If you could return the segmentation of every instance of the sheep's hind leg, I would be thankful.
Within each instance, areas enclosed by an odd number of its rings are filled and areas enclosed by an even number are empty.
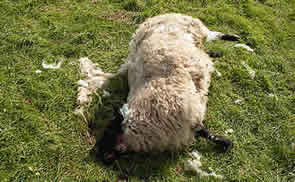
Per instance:
[[[221,40],[234,41],[239,41],[240,39],[241,38],[237,35],[233,34],[223,34],[220,38]]]
[[[224,34],[220,32],[209,31],[208,29],[207,34],[206,40],[207,42],[209,41],[218,40],[218,39],[222,40],[231,41],[239,41],[240,39],[241,38],[237,35],[233,34]],[[220,52],[209,51],[207,52],[209,56],[213,58],[222,57],[222,53]]]
[[[241,38],[237,35],[233,34],[224,34],[220,32],[210,31],[207,34],[206,41],[211,41],[221,39],[219,40],[235,41],[239,41],[240,39]]]
[[[233,142],[229,139],[226,138],[222,136],[219,136],[211,135],[209,131],[205,128],[201,126],[199,126],[195,128],[196,135],[197,137],[200,136],[209,140],[213,142],[219,146],[220,146],[223,151],[225,152],[230,148],[233,146]]]

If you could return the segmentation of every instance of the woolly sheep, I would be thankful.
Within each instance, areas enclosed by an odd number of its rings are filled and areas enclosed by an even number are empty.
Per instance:
[[[210,31],[200,20],[189,16],[178,14],[166,14],[150,18],[139,26],[130,43],[129,48],[129,55],[126,63],[122,65],[118,75],[128,73],[128,81],[130,90],[127,100],[129,111],[126,117],[118,120],[121,121],[121,129],[117,137],[115,147],[115,152],[108,156],[112,159],[115,154],[129,152],[152,152],[175,151],[183,150],[187,146],[193,143],[196,135],[202,136],[217,143],[221,143],[225,150],[231,145],[231,141],[223,137],[210,135],[207,130],[203,127],[203,122],[207,107],[207,101],[208,89],[210,85],[211,74],[214,70],[213,64],[209,56],[202,48],[202,44],[205,39],[208,41],[219,39],[235,41],[240,38],[236,35]]]

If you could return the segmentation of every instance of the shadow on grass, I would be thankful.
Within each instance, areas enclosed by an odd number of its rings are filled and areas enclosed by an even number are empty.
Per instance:
[[[129,154],[121,158],[113,163],[112,165],[108,166],[104,165],[97,157],[97,150],[95,146],[89,155],[88,159],[98,163],[99,165],[103,166],[109,170],[112,170],[119,174],[119,176],[126,176],[129,178],[133,178],[145,180],[151,179],[155,177],[160,178],[158,177],[164,176],[170,173],[171,166],[177,166],[182,155],[185,155],[182,153],[175,153],[167,152],[154,154],[144,153],[137,153]]]

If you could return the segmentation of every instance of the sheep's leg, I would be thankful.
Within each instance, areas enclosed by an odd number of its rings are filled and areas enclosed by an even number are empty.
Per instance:
[[[222,40],[233,41],[239,41],[240,39],[241,38],[237,35],[233,34],[221,34],[223,35],[219,38]]]
[[[211,135],[209,131],[205,128],[201,126],[197,126],[199,127],[195,128],[196,136],[200,136],[209,140],[220,146],[224,152],[228,150],[229,148],[233,146],[233,144],[231,140],[226,138],[222,136],[219,136]]]
[[[100,73],[95,75],[98,76],[102,76],[103,79],[99,78],[98,81],[102,80],[103,82],[102,86],[99,87],[102,88],[107,88],[110,82],[109,81],[114,78],[117,77],[123,76],[127,74],[128,70],[128,63],[125,63],[121,65],[120,68],[117,73]],[[93,81],[96,81],[94,78]]]
[[[241,38],[237,35],[233,34],[224,34],[220,32],[216,32],[208,30],[207,33],[206,41],[208,42],[209,41],[217,40],[221,39],[219,40],[234,41],[239,41],[240,39]],[[218,57],[222,57],[222,53],[220,52],[208,51],[210,52],[207,52],[209,56],[214,58]]]
[[[199,19],[195,18],[194,19],[193,24],[198,28],[196,28],[196,32],[202,31],[201,32],[201,33],[206,39],[206,41],[211,41],[220,39],[222,40],[235,41],[239,41],[240,37],[238,35],[232,34],[226,34],[219,32],[214,31],[210,31]]]
[[[241,38],[237,35],[233,34],[224,34],[220,32],[208,31],[207,34],[206,41],[211,41],[221,39],[219,40],[235,41],[239,41],[240,39]]]

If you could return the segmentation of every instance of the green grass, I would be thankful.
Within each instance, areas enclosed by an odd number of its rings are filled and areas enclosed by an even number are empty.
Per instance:
[[[223,53],[223,57],[214,60],[215,66],[222,76],[214,74],[210,90],[206,126],[218,134],[223,134],[226,129],[232,128],[234,132],[230,137],[235,143],[234,150],[225,154],[215,152],[214,145],[201,140],[190,148],[201,151],[203,168],[208,170],[210,166],[218,174],[225,175],[225,181],[295,181],[295,156],[291,146],[295,141],[295,2],[290,0],[245,0],[241,1],[227,0],[185,0],[181,1],[171,0],[129,0],[125,1],[113,0],[42,0],[1,0],[0,6],[0,181],[115,181],[123,170],[129,170],[131,181],[139,181],[142,176],[154,181],[209,181],[207,179],[185,173],[183,169],[183,161],[188,158],[187,152],[171,154],[167,153],[152,156],[144,155],[131,156],[130,159],[123,159],[113,166],[106,167],[92,156],[96,135],[89,131],[88,124],[74,114],[76,106],[77,80],[81,79],[78,73],[78,58],[86,56],[98,64],[107,72],[116,72],[128,54],[128,43],[137,25],[149,17],[164,13],[173,12],[184,13],[201,19],[211,30],[234,33],[242,36],[242,41],[255,49],[255,54],[239,48],[233,48],[234,43],[221,41],[206,44],[207,50],[217,50]],[[97,105],[93,106],[96,130],[100,130],[113,115],[110,105],[118,105],[124,102],[124,93],[117,88],[124,88],[123,85],[114,84],[116,88],[110,91],[117,96],[110,98],[97,97]],[[41,67],[42,62],[56,62],[64,60],[62,67],[57,70],[46,70]],[[255,79],[251,79],[242,62],[250,66],[256,73]],[[242,103],[234,104],[236,99],[242,99]],[[34,72],[38,69],[42,70],[41,74]],[[275,98],[268,95],[274,94]]]

